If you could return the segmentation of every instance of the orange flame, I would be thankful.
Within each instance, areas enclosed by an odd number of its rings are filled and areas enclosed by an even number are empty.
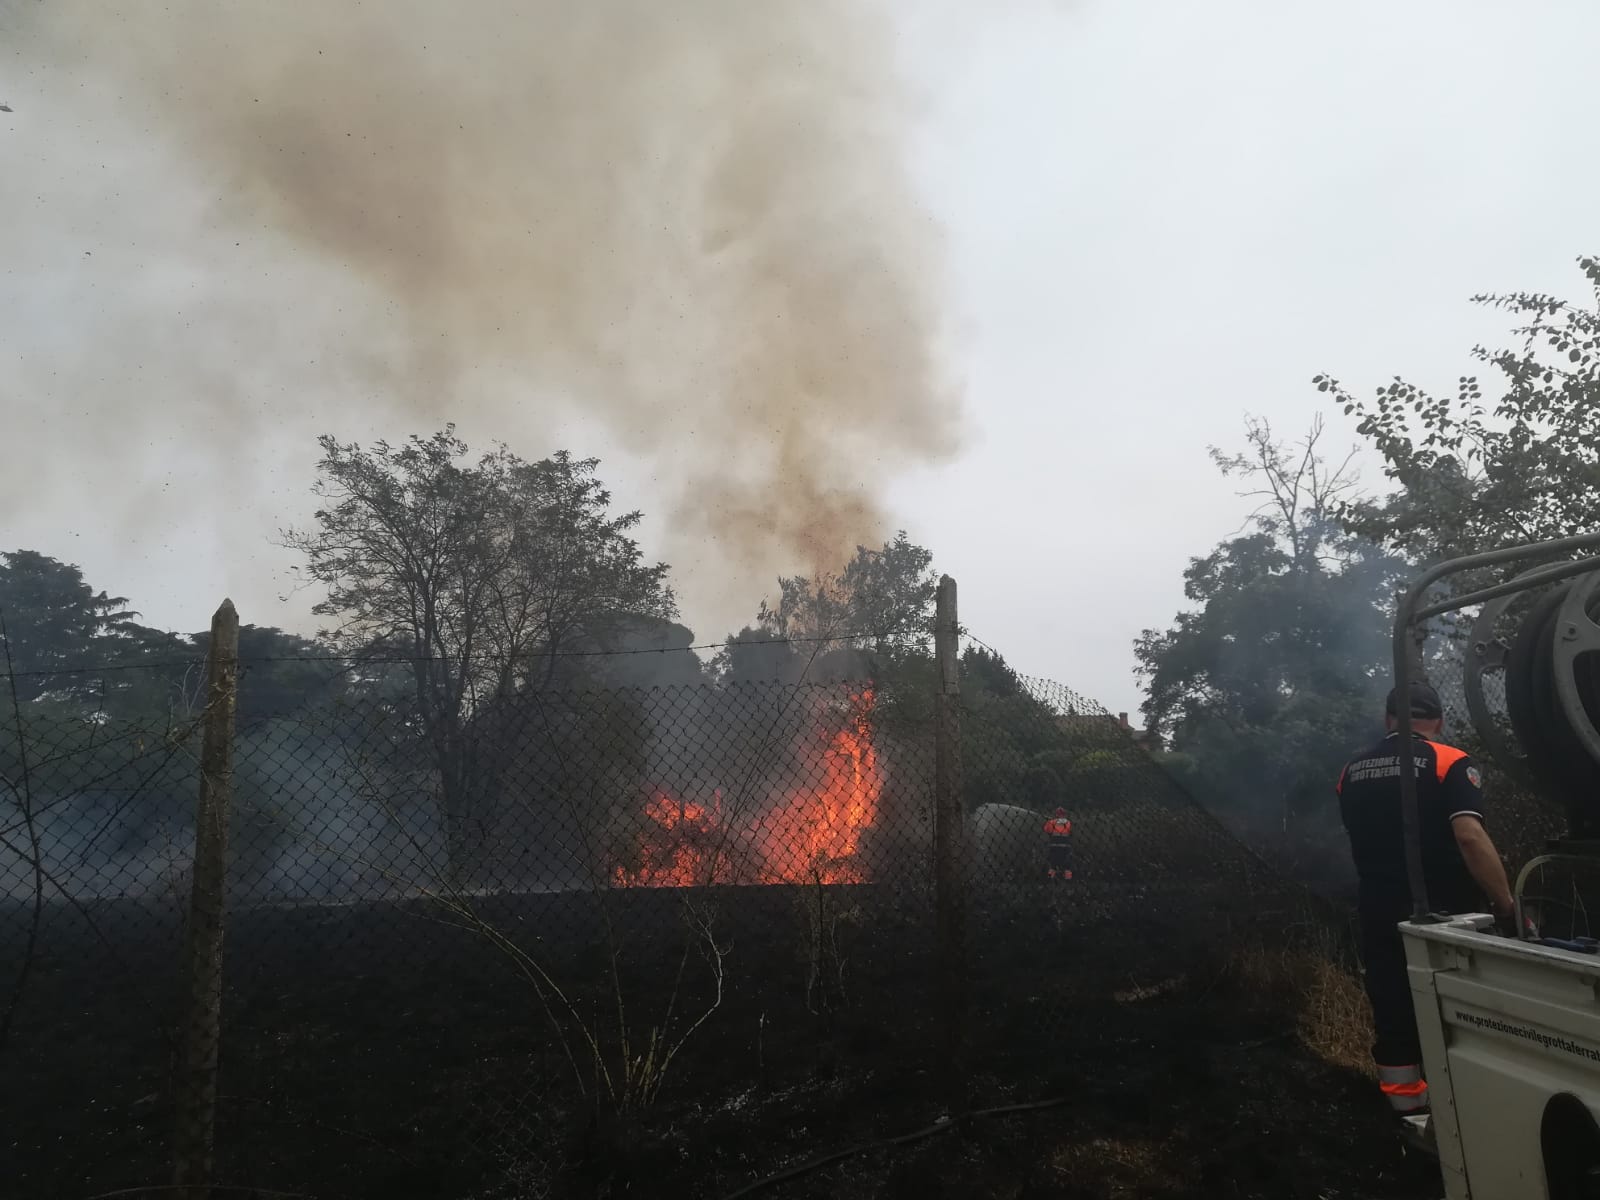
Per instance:
[[[870,688],[851,696],[851,709],[845,725],[831,736],[823,756],[820,786],[790,790],[770,809],[733,824],[724,819],[721,789],[717,789],[712,808],[677,798],[661,788],[654,790],[643,811],[649,822],[628,853],[630,864],[613,867],[613,884],[620,887],[685,887],[734,882],[785,883],[862,883],[870,877],[860,858],[862,832],[875,824],[883,784],[871,719],[875,696]],[[735,870],[735,858],[752,863],[744,870]]]
[[[691,886],[712,881],[702,877],[701,865],[707,849],[714,853],[720,830],[720,813],[708,811],[698,804],[677,799],[662,789],[657,789],[646,804],[645,813],[655,825],[640,839],[636,848],[637,864],[630,867],[619,865],[613,871],[614,882],[619,886]]]

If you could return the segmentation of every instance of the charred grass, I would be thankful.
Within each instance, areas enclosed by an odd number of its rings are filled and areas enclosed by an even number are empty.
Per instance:
[[[1285,933],[1299,917],[1244,898],[1220,913],[1188,898],[1093,885],[977,897],[969,933],[975,962],[967,1028],[970,1106],[981,1108],[1053,1099],[1055,1107],[973,1121],[891,1149],[873,1143],[935,1126],[947,1113],[931,924],[923,896],[844,888],[830,943],[819,956],[813,896],[798,888],[732,889],[714,899],[729,942],[723,1000],[683,1049],[653,1107],[619,1115],[578,1099],[571,1061],[555,1048],[544,1006],[495,948],[444,923],[426,903],[240,911],[230,924],[218,1160],[223,1183],[318,1196],[408,1198],[719,1197],[843,1147],[866,1150],[759,1191],[762,1197],[1233,1197],[1398,1200],[1431,1195],[1427,1172],[1403,1160],[1365,1075],[1365,1000],[1336,955]],[[47,933],[21,1023],[3,1062],[4,1176],[14,1197],[79,1196],[164,1182],[175,929],[153,909],[97,905],[94,928],[60,913]],[[590,896],[502,897],[481,907],[569,982],[572,1007],[612,1039],[618,1022],[605,933]],[[680,899],[666,890],[611,897],[613,927],[628,931],[621,987],[635,1023],[659,1020],[680,961]],[[690,960],[677,1012],[695,1014],[712,998],[703,968]]]

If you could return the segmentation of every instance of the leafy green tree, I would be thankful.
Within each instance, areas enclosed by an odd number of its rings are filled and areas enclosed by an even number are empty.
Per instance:
[[[71,711],[87,710],[121,714],[165,709],[175,695],[186,662],[195,652],[182,638],[139,625],[127,599],[92,589],[79,568],[30,549],[0,554],[0,612],[19,703],[30,705],[51,702]]]
[[[1136,643],[1137,671],[1148,689],[1143,709],[1149,729],[1166,736],[1200,794],[1217,810],[1254,833],[1285,837],[1308,829],[1329,854],[1340,853],[1330,781],[1349,752],[1374,732],[1374,715],[1385,685],[1388,610],[1400,563],[1343,530],[1337,515],[1356,485],[1347,460],[1330,467],[1322,455],[1320,420],[1296,447],[1285,446],[1263,421],[1250,421],[1242,455],[1211,454],[1225,474],[1245,477],[1260,504],[1243,531],[1191,563],[1185,574],[1185,595],[1192,605],[1167,630],[1147,630]]]
[[[241,726],[293,716],[312,708],[335,703],[343,697],[351,684],[352,672],[334,658],[331,646],[272,627],[245,624],[239,630],[240,677],[236,719]],[[191,636],[196,657],[203,660],[208,652],[210,640],[209,630]],[[196,699],[200,682],[195,680]]]
[[[1090,751],[1106,745],[1132,745],[1106,721],[1065,718],[1033,693],[1002,656],[984,647],[967,646],[962,653],[960,667],[964,799],[970,809],[993,803],[1042,808],[1080,799],[1071,782],[1074,764]],[[893,669],[881,690],[879,723],[884,732],[924,742],[933,724],[938,672],[931,655],[893,660]]]
[[[631,535],[641,514],[611,512],[611,497],[596,476],[597,461],[576,459],[564,452],[531,464],[501,446],[472,460],[467,445],[449,427],[427,438],[414,436],[398,447],[382,441],[369,449],[322,437],[314,528],[285,533],[286,543],[304,552],[306,574],[328,592],[314,611],[337,621],[325,636],[352,655],[395,655],[407,660],[416,720],[438,771],[452,866],[463,856],[469,829],[479,826],[498,789],[504,751],[516,732],[506,724],[527,708],[512,702],[522,693],[554,685],[563,656],[596,647],[610,648],[642,619],[668,620],[677,614],[664,563],[648,564]]]
[[[729,636],[714,662],[714,668],[722,681],[735,684],[766,682],[797,682],[809,664],[797,651],[796,647],[768,629],[746,626],[737,633]]]
[[[612,652],[591,656],[577,655],[566,659],[567,674],[575,682],[597,688],[687,686],[705,682],[705,667],[691,648],[694,644],[694,634],[687,626],[659,617],[633,615],[620,617],[604,639],[594,638],[593,649]]]
[[[500,516],[506,523],[509,573],[495,585],[496,605],[505,630],[497,636],[498,652],[513,657],[530,650],[528,666],[514,673],[521,685],[550,686],[563,652],[621,649],[670,623],[678,611],[665,563],[647,563],[632,533],[642,518],[640,512],[612,513],[612,497],[597,477],[598,459],[577,460],[564,451],[533,464],[509,458],[507,506]]]
[[[1436,560],[1507,544],[1556,538],[1600,526],[1600,258],[1582,257],[1577,262],[1592,291],[1584,306],[1544,294],[1480,295],[1473,300],[1513,315],[1512,346],[1495,350],[1479,345],[1471,353],[1494,382],[1488,384],[1475,375],[1460,377],[1454,395],[1436,396],[1397,376],[1363,400],[1330,375],[1317,375],[1315,384],[1358,420],[1358,430],[1379,451],[1395,490],[1391,496],[1352,502],[1341,513],[1352,531],[1419,560]]]
[[[761,604],[755,623],[730,636],[711,666],[717,677],[727,683],[820,681],[871,678],[892,691],[898,677],[931,659],[932,620],[937,584],[930,551],[909,541],[901,531],[880,548],[861,547],[838,575],[780,577],[778,599]]]
[[[773,603],[762,602],[757,626],[775,639],[821,639],[846,638],[847,644],[885,655],[928,651],[931,645],[932,612],[938,586],[930,551],[909,541],[903,530],[878,550],[862,546],[839,574],[812,578],[798,576],[779,579],[779,598]]]
[[[1495,349],[1477,345],[1471,352],[1481,372],[1459,377],[1451,394],[1435,395],[1398,376],[1361,398],[1329,374],[1315,377],[1317,387],[1341,405],[1382,458],[1392,493],[1346,505],[1341,515],[1351,531],[1424,564],[1504,546],[1560,538],[1600,527],[1600,257],[1577,259],[1589,293],[1581,302],[1527,292],[1473,297],[1475,302],[1507,313],[1511,326],[1507,344]],[[1566,822],[1545,799],[1516,787],[1514,773],[1494,779],[1495,805],[1516,816],[1504,824],[1507,852],[1517,856],[1538,852],[1543,837],[1561,832]],[[1461,673],[1465,622],[1448,616],[1434,623],[1432,638],[1418,638],[1413,665],[1442,686],[1447,699]],[[1473,589],[1535,564],[1525,564],[1457,575],[1448,584],[1459,591]],[[1456,726],[1451,735],[1479,754],[1487,752],[1469,727]]]
[[[28,549],[0,555],[0,619],[4,619],[6,642],[19,700],[26,703],[51,694],[82,701],[98,696],[103,680],[82,672],[104,662],[105,651],[120,635],[127,636],[135,626],[136,614],[127,609],[128,599],[94,591],[84,580],[80,569]]]

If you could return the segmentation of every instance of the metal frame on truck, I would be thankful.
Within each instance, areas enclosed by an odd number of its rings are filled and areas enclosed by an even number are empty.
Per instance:
[[[1520,871],[1514,890],[1518,937],[1499,937],[1489,915],[1431,913],[1422,862],[1416,769],[1413,755],[1400,754],[1399,764],[1407,866],[1413,913],[1401,926],[1431,1099],[1429,1130],[1449,1200],[1600,1200],[1600,1025],[1600,956],[1527,940],[1522,891],[1534,868],[1561,859],[1600,864],[1600,842],[1558,842]],[[1417,628],[1430,618],[1485,604],[1471,653],[1490,655],[1493,626],[1512,596],[1591,575],[1567,596],[1559,614],[1554,685],[1567,714],[1584,714],[1575,665],[1581,655],[1600,650],[1600,626],[1588,614],[1588,604],[1600,590],[1600,537],[1599,532],[1457,558],[1435,566],[1417,580],[1397,605],[1393,645],[1397,727],[1403,746],[1413,735],[1408,696]],[[1505,582],[1425,605],[1428,590],[1450,576],[1476,569],[1585,552],[1584,557],[1535,568]],[[1496,737],[1477,675],[1469,670],[1467,696],[1475,723],[1495,748],[1504,752],[1504,740]],[[1570,721],[1583,749],[1600,764],[1600,734],[1586,718]]]

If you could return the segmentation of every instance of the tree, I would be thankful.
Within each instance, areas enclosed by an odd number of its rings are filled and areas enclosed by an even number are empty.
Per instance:
[[[1516,318],[1514,347],[1495,350],[1475,346],[1471,355],[1498,376],[1498,399],[1489,405],[1478,376],[1461,376],[1454,396],[1435,396],[1397,376],[1368,400],[1358,399],[1327,373],[1314,378],[1315,385],[1358,419],[1358,430],[1383,456],[1386,475],[1397,487],[1390,497],[1349,503],[1341,513],[1350,530],[1420,560],[1437,560],[1513,543],[1557,538],[1600,526],[1600,259],[1584,257],[1577,261],[1591,288],[1591,307],[1581,307],[1545,294],[1478,295],[1473,302],[1505,310]]]
[[[567,661],[582,664],[583,677],[593,685],[610,688],[684,686],[704,682],[704,666],[692,649],[695,637],[689,627],[663,618],[636,615],[618,619],[607,645],[618,653],[597,656],[591,660],[580,658]]]
[[[931,642],[932,610],[937,590],[937,578],[931,567],[932,552],[912,543],[901,530],[879,550],[861,546],[840,574],[811,578],[800,576],[779,579],[779,598],[775,604],[763,602],[758,617],[759,627],[778,639],[844,638],[849,644],[885,654],[927,650]]]
[[[492,801],[497,782],[495,757],[511,734],[504,719],[519,694],[554,684],[564,654],[611,646],[642,618],[668,620],[677,614],[664,563],[648,564],[630,534],[641,518],[637,512],[614,515],[593,459],[577,460],[564,452],[531,464],[499,446],[473,460],[452,426],[426,438],[415,436],[399,447],[381,441],[369,450],[322,437],[314,529],[285,532],[286,543],[306,554],[306,574],[328,590],[314,612],[338,620],[326,635],[332,644],[358,656],[398,656],[409,666],[416,717],[439,774],[446,836],[453,867],[462,854],[474,809]]]
[[[70,707],[122,714],[166,705],[183,673],[181,663],[194,655],[184,639],[139,625],[127,599],[92,589],[79,568],[30,549],[0,554],[0,606],[18,702],[25,704],[53,701]]]
[[[932,618],[938,583],[930,551],[915,544],[901,531],[879,549],[860,546],[841,572],[813,577],[780,577],[778,600],[761,604],[755,625],[730,636],[715,665],[724,678],[739,680],[786,680],[844,674],[879,674],[893,660],[927,656],[931,651]],[[871,655],[870,668],[860,655]]]
[[[1193,559],[1185,573],[1185,596],[1193,605],[1166,631],[1146,630],[1135,646],[1139,674],[1148,689],[1143,711],[1150,729],[1170,736],[1172,750],[1191,763],[1208,801],[1258,833],[1272,828],[1283,834],[1309,821],[1326,832],[1331,814],[1331,780],[1344,756],[1370,732],[1387,662],[1387,606],[1399,563],[1343,530],[1337,515],[1356,485],[1347,459],[1331,467],[1321,455],[1321,421],[1293,449],[1278,441],[1266,421],[1249,421],[1244,453],[1210,452],[1222,472],[1252,481],[1246,495],[1261,501],[1242,531],[1206,555]]]
[[[963,713],[961,735],[966,806],[973,809],[988,803],[1043,809],[1070,800],[1067,778],[1079,747],[1073,734],[1079,732],[1033,694],[1002,656],[986,648],[968,646],[961,655],[960,682]],[[930,671],[926,691],[932,695],[935,679]]]
[[[294,716],[315,706],[325,705],[341,699],[349,684],[349,672],[334,660],[328,645],[272,627],[245,624],[239,629],[239,656],[242,668],[236,711],[237,723],[243,728],[265,721]],[[205,630],[190,637],[196,657],[202,661],[209,651],[210,633]]]
[[[798,682],[809,663],[797,653],[795,646],[765,628],[745,626],[738,633],[728,636],[713,665],[718,677],[726,683],[749,683]]]
[[[675,599],[667,581],[669,567],[664,563],[647,564],[631,534],[642,518],[638,511],[614,515],[610,511],[612,497],[596,477],[598,459],[575,460],[565,451],[532,465],[515,460],[509,475],[510,577],[495,587],[495,608],[505,626],[499,651],[513,661],[520,652],[538,649],[540,658],[520,673],[520,681],[549,686],[563,651],[617,649],[651,622],[667,622],[678,615]]]

